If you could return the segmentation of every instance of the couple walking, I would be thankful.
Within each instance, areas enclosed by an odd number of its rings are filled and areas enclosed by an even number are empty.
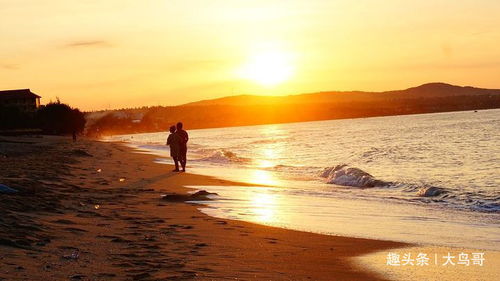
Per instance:
[[[183,128],[183,124],[179,121],[176,126],[170,126],[170,133],[167,140],[167,144],[170,148],[170,154],[174,161],[175,167],[174,172],[179,172],[179,161],[182,168],[182,171],[185,172],[186,162],[187,146],[188,138],[189,140],[188,134]]]

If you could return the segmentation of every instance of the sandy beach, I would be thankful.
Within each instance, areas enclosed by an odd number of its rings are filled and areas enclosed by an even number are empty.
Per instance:
[[[306,280],[500,281],[500,47],[500,1],[485,0],[467,1],[327,1],[204,1],[80,1],[0,1],[1,39],[0,54],[0,281]]]
[[[9,195],[2,194],[0,226],[0,280],[249,280],[383,280],[383,276],[379,276],[356,265],[351,258],[372,252],[405,246],[401,243],[320,235],[210,217],[198,211],[196,206],[182,202],[169,202],[161,199],[161,195],[172,193],[185,194],[189,191],[184,185],[221,185],[234,183],[203,176],[170,172],[171,166],[153,163],[154,156],[134,153],[122,144],[82,140],[74,144],[65,138],[44,136],[37,138],[1,138],[0,178],[2,183],[20,192]]]
[[[211,217],[199,212],[199,206],[179,200],[169,201],[161,198],[166,194],[188,195],[192,190],[184,186],[247,185],[194,174],[170,172],[173,166],[154,163],[155,156],[137,153],[123,144],[83,140],[73,143],[66,137],[0,137],[0,183],[19,191],[13,194],[0,194],[2,201],[0,205],[0,280],[273,280],[424,280],[439,276],[439,280],[491,280],[498,272],[498,252],[487,251],[485,266],[459,267],[388,267],[385,258],[389,252],[430,252],[442,255],[449,251],[458,253],[459,249],[428,247],[394,242],[315,234]]]

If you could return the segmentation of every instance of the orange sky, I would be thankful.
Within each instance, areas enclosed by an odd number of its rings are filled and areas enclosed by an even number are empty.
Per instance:
[[[431,0],[413,1],[391,0],[382,1],[368,0],[349,1],[339,0],[280,1],[270,0],[237,1],[207,0],[160,1],[112,0],[0,0],[0,89],[29,88],[43,97],[42,103],[57,98],[85,110],[153,105],[172,105],[236,94],[287,94],[328,90],[379,90],[400,89],[428,82],[440,82],[500,89],[500,0]]]

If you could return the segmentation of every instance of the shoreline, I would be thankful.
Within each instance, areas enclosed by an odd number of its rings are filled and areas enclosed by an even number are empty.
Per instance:
[[[73,145],[67,138],[45,137],[39,138],[26,138],[34,149],[26,149],[23,144],[6,144],[8,158],[16,159],[9,168],[9,175],[1,173],[2,182],[14,188],[19,188],[16,182],[41,189],[51,188],[36,195],[45,201],[58,201],[38,212],[33,212],[36,203],[26,201],[30,198],[15,198],[22,195],[9,195],[9,201],[2,205],[2,211],[18,221],[20,227],[10,227],[2,222],[2,241],[12,241],[12,246],[2,242],[0,258],[0,280],[44,280],[64,280],[68,279],[89,280],[186,280],[190,279],[211,280],[238,279],[245,280],[330,280],[334,278],[338,280],[384,280],[382,277],[361,268],[351,261],[351,257],[407,245],[402,243],[322,235],[209,217],[198,210],[199,206],[186,203],[172,203],[159,200],[162,193],[187,193],[186,185],[217,185],[234,183],[209,177],[190,174],[172,174],[168,165],[153,163],[155,156],[135,153],[123,144],[82,140]],[[27,166],[40,170],[38,174],[13,176]],[[18,155],[14,152],[22,148],[32,153]],[[36,224],[36,230],[23,232],[24,227],[29,228]],[[44,169],[53,170],[55,174],[48,174]]]
[[[0,166],[0,183],[20,189],[22,194],[8,195],[0,207],[4,215],[0,220],[0,280],[228,280],[387,280],[388,276],[372,266],[385,267],[384,260],[360,264],[358,259],[365,256],[402,250],[412,244],[388,241],[325,235],[285,229],[246,222],[211,217],[201,212],[199,204],[168,202],[160,199],[162,194],[171,193],[185,194],[192,189],[185,186],[232,185],[253,185],[233,182],[195,174],[170,172],[171,165],[154,163],[155,155],[135,153],[133,149],[121,143],[81,140],[73,145],[68,138],[44,136],[40,138],[15,138],[25,143],[0,143],[6,158]]]
[[[499,251],[498,245],[492,242],[499,236],[495,225],[499,213],[475,211],[454,206],[440,197],[426,196],[415,196],[415,202],[407,198],[418,191],[402,192],[400,188],[376,189],[326,185],[323,179],[317,176],[321,171],[305,171],[308,179],[293,180],[295,170],[287,174],[281,172],[285,169],[260,168],[253,163],[247,164],[246,159],[260,163],[263,157],[254,159],[247,151],[235,150],[233,146],[228,152],[235,155],[235,161],[231,157],[223,158],[224,148],[210,147],[204,152],[199,138],[194,132],[193,149],[190,172],[202,175],[214,176],[225,180],[242,182],[267,187],[263,190],[236,186],[191,187],[218,193],[224,199],[206,202],[209,208],[199,207],[202,211],[211,216],[240,220],[278,227],[322,234],[400,242],[419,245],[482,249],[490,251]],[[154,162],[168,164],[172,161],[168,155],[168,151],[158,140],[162,133],[149,136],[125,136],[118,138],[138,153],[152,154],[157,156]],[[387,192],[382,196],[376,193],[379,189]],[[381,200],[384,196],[390,200]],[[365,166],[364,171],[370,171]],[[313,179],[311,175],[318,177]]]

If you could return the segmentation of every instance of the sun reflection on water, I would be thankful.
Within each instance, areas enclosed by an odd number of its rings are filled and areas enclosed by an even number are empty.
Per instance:
[[[259,222],[264,222],[268,223],[276,220],[276,206],[277,200],[276,195],[271,194],[267,193],[259,193],[251,195],[250,201],[252,208],[252,213],[255,214],[255,220]]]
[[[258,168],[268,168],[273,167],[279,164],[278,161],[282,156],[282,146],[277,145],[276,137],[283,136],[283,131],[279,127],[275,126],[267,127],[260,130],[261,134],[266,138],[271,140],[271,142],[261,145],[254,153],[259,156],[256,164]]]
[[[271,172],[263,170],[252,170],[249,176],[250,177],[248,181],[249,182],[255,184],[264,185],[275,186],[279,185],[280,182]]]

